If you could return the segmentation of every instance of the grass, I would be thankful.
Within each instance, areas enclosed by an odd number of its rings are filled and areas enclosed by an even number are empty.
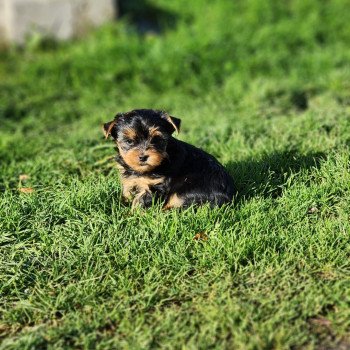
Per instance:
[[[347,0],[321,1],[214,1],[154,0],[143,3],[142,11],[152,14],[156,31],[142,31],[132,13],[117,22],[90,33],[86,38],[65,43],[33,38],[22,48],[12,47],[0,54],[0,349],[142,349],[149,348],[220,349],[348,349],[350,345],[350,190],[349,156],[350,134],[350,16]],[[214,154],[233,175],[239,190],[235,203],[224,208],[162,212],[160,207],[134,212],[120,202],[121,191],[116,171],[110,158],[114,153],[113,145],[103,139],[100,126],[117,112],[141,107],[164,109],[183,119],[183,127],[179,137]],[[194,236],[203,230],[209,239],[193,240]],[[33,193],[21,193],[20,188],[32,188]]]

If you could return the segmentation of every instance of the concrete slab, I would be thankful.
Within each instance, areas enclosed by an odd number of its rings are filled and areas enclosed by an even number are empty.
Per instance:
[[[0,0],[0,40],[10,42],[23,43],[27,36],[38,33],[64,40],[81,34],[87,29],[92,26],[97,26],[116,17],[116,0]]]

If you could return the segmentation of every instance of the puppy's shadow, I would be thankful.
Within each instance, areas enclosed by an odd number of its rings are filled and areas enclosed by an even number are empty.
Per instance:
[[[115,0],[115,1],[119,16],[129,18],[129,22],[136,28],[139,34],[145,34],[151,32],[161,34],[167,30],[175,27],[178,20],[178,14],[156,5],[148,0]]]
[[[227,170],[233,177],[237,191],[236,198],[236,204],[253,197],[276,198],[281,196],[286,183],[290,178],[292,174],[296,174],[300,172],[312,172],[312,169],[317,169],[321,166],[322,160],[326,159],[326,154],[321,152],[301,154],[297,151],[293,150],[272,153],[255,159],[249,159],[235,162],[231,161],[226,166]]]

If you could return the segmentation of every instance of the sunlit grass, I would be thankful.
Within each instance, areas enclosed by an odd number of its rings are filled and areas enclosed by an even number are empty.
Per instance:
[[[350,17],[346,1],[201,1],[172,1],[158,0],[147,3],[162,9],[160,21],[172,18],[172,25],[160,33],[138,33],[134,24],[124,19],[90,34],[87,38],[62,44],[30,41],[24,49],[14,48],[0,54],[0,324],[1,349],[73,348],[100,349],[123,348],[175,348],[282,349],[345,348],[349,347],[350,307],[349,280],[350,230],[349,153],[350,131]],[[140,107],[165,109],[183,120],[180,138],[212,153],[225,165],[235,179],[239,192],[233,204],[219,209],[203,208],[164,212],[157,206],[147,211],[134,211],[120,202],[120,186],[112,157],[115,153],[112,143],[103,139],[100,126],[118,112]],[[196,234],[204,231],[207,239],[193,239]],[[32,193],[21,193],[22,188],[33,189]]]

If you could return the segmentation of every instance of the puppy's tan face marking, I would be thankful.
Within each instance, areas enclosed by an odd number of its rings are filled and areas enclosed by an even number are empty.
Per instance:
[[[137,134],[135,130],[131,128],[125,128],[123,131],[124,136],[126,139],[135,140],[137,136]]]
[[[155,136],[162,136],[162,134],[159,129],[158,127],[151,127],[149,130],[149,137],[152,138]]]
[[[123,159],[127,165],[133,169],[138,172],[143,173],[151,171],[161,164],[166,157],[166,153],[160,153],[153,149],[149,149],[143,152],[137,149],[133,149],[125,151],[118,146],[120,154]],[[146,156],[149,158],[144,162],[139,161],[140,157],[144,157]]]

